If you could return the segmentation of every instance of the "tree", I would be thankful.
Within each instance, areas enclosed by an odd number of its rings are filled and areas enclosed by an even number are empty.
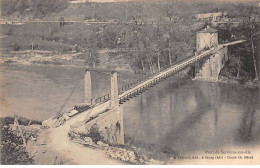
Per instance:
[[[167,22],[164,27],[164,28],[166,32],[167,44],[167,48],[169,60],[170,67],[172,64],[172,57],[173,49],[174,47],[173,42],[175,38],[176,29],[175,31],[176,25],[172,22]]]
[[[88,48],[89,54],[86,58],[86,63],[91,67],[96,67],[99,62],[98,55],[98,34],[96,29],[93,29],[93,32],[91,36],[90,36],[88,41],[89,41],[87,48]]]
[[[23,141],[21,136],[16,136],[13,131],[11,131],[7,125],[3,126],[1,123],[1,139],[2,143],[1,152],[1,164],[5,165],[9,165],[20,164],[20,165],[31,164],[33,163],[33,159],[32,158],[28,153],[23,145]]]
[[[151,50],[155,52],[157,57],[157,66],[159,73],[161,70],[160,58],[162,51],[163,53],[163,44],[162,39],[163,35],[161,22],[160,21],[156,23],[156,27],[154,29],[153,35],[150,37],[152,37],[151,42]]]
[[[253,60],[254,60],[255,76],[255,80],[259,80],[258,77],[258,73],[256,61],[255,46],[256,41],[259,40],[259,27],[260,29],[258,22],[259,24],[259,17],[257,16],[251,16],[249,20],[249,23],[247,24],[249,29],[249,39],[251,44]]]
[[[252,55],[254,63],[255,76],[255,80],[259,81],[259,75],[257,61],[259,58],[256,57],[259,55],[257,48],[257,44],[259,44],[259,21],[259,10],[257,6],[251,5],[247,5],[242,3],[237,6],[238,10],[242,11],[240,15],[241,15],[240,18],[243,19],[244,24],[244,28],[243,31],[245,32],[247,39],[250,43],[251,47]]]

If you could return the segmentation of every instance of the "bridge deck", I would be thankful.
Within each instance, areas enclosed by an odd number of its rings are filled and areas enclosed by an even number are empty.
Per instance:
[[[168,77],[172,75],[173,74],[178,72],[201,59],[206,57],[207,56],[208,56],[222,48],[224,47],[222,46],[220,46],[216,49],[212,48],[198,55],[187,59],[183,61],[178,64],[164,70],[156,75],[149,78],[145,81],[130,89],[119,95],[119,99],[121,102],[121,100],[130,98],[131,96],[139,92],[141,92],[145,89],[151,86]]]

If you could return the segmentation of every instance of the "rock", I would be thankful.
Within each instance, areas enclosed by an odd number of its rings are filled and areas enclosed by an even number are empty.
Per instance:
[[[128,151],[127,154],[128,152],[129,162],[133,163],[137,163],[137,160],[134,152],[132,151]]]
[[[92,142],[92,139],[90,137],[86,137],[83,139],[87,142]]]
[[[115,148],[109,147],[111,148],[108,148],[107,152],[106,152],[108,156],[110,156],[112,158],[119,159],[125,162],[137,163],[137,159],[134,152],[133,151],[129,151],[125,149],[119,148]]]
[[[79,111],[75,110],[73,110],[71,111],[67,114],[70,118],[71,117],[79,113]]]
[[[102,146],[103,144],[103,142],[99,141],[97,141],[97,145],[98,145]]]
[[[145,164],[145,159],[144,161],[141,157],[139,160],[142,164]]]
[[[97,141],[97,145],[99,145],[103,147],[109,147],[109,145],[105,143],[104,143],[101,141]]]
[[[93,142],[91,138],[89,137],[85,137],[84,140],[88,145],[93,145]]]
[[[135,158],[135,155],[133,151],[128,151],[128,156],[131,158]]]
[[[165,164],[163,162],[156,160],[155,161],[152,157],[150,160],[150,164],[154,164],[158,165]]]

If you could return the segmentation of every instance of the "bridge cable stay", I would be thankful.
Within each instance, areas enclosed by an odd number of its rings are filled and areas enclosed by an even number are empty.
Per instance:
[[[60,108],[58,112],[58,114],[62,113],[60,112],[63,111],[64,108],[70,99],[76,89],[78,85],[81,80],[80,78],[74,85],[74,86],[66,99]]]

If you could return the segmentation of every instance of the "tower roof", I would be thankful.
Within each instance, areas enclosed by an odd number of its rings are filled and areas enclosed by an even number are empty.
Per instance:
[[[207,27],[199,31],[201,33],[214,33],[219,32],[217,30],[212,28],[208,25],[207,26]]]

